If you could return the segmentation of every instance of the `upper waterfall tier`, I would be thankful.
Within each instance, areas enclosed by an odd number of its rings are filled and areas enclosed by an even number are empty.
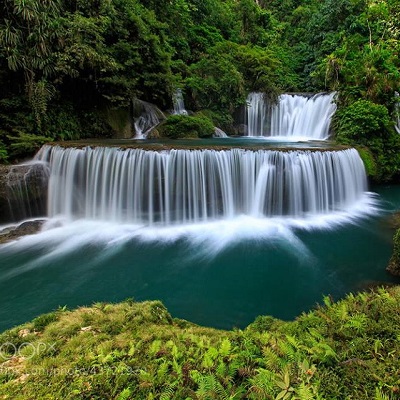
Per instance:
[[[336,93],[324,94],[317,94],[311,97],[299,95],[285,94],[279,96],[277,104],[270,105],[265,102],[263,93],[250,93],[247,100],[248,105],[247,110],[247,136],[285,137],[290,139],[296,137],[317,140],[324,140],[328,138],[331,119],[336,110],[336,104],[332,101]]]
[[[240,149],[222,151],[208,150],[174,150],[157,152],[138,149],[122,149],[100,147],[79,149],[44,146],[37,157],[50,163],[49,198],[49,216],[62,215],[71,219],[83,218],[135,223],[171,225],[232,218],[239,215],[248,215],[256,218],[275,217],[287,217],[302,218],[308,215],[325,214],[349,209],[362,198],[367,188],[364,166],[356,150],[352,149],[337,151],[292,151],[284,152],[269,150],[252,151]]]

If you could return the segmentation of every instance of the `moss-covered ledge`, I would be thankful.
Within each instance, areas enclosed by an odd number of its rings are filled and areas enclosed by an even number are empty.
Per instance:
[[[118,304],[99,303],[71,311],[63,309],[38,317],[31,322],[7,331],[0,335],[0,398],[17,400],[36,399],[224,399],[355,399],[362,400],[399,398],[400,342],[400,287],[351,295],[335,304],[327,296],[323,305],[311,312],[302,314],[295,321],[285,322],[269,317],[258,317],[254,323],[244,330],[225,331],[197,326],[189,322],[172,318],[162,303],[155,301],[137,303],[129,300]]]
[[[400,228],[398,228],[395,233],[393,239],[393,252],[388,264],[387,269],[387,271],[396,276],[400,276]]]

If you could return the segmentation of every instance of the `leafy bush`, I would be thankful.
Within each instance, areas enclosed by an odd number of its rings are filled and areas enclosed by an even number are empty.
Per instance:
[[[52,141],[52,138],[47,137],[40,135],[29,134],[22,132],[18,132],[16,136],[10,135],[7,136],[11,142],[10,147],[10,155],[13,157],[22,157],[31,156],[40,149],[41,146],[46,143]]]
[[[0,162],[7,162],[8,156],[7,150],[6,147],[2,141],[0,141]]]
[[[214,126],[212,122],[209,118],[200,116],[196,117],[180,115],[173,115],[168,117],[165,123],[160,129],[162,135],[173,139],[184,138],[204,138],[211,137],[214,132]]]
[[[392,123],[390,119],[388,111],[385,106],[376,104],[366,100],[359,100],[348,106],[337,111],[335,118],[336,138],[338,142],[346,144],[356,142],[363,145],[369,145],[374,144],[375,139],[388,137],[392,131],[391,127]]]
[[[376,104],[366,100],[358,100],[348,106],[342,108],[337,111],[333,123],[336,134],[336,140],[340,143],[345,144],[366,146],[370,151],[374,158],[377,170],[374,176],[379,180],[389,180],[400,171],[400,159],[399,155],[400,147],[400,137],[395,131],[388,110],[385,106]]]

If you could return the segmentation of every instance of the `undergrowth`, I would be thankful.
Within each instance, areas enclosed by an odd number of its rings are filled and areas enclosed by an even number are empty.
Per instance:
[[[72,311],[61,309],[37,318],[31,322],[0,334],[0,399],[161,399],[274,399],[295,400],[328,399],[387,400],[399,398],[400,372],[400,287],[353,295],[334,304],[328,296],[323,305],[291,322],[285,322],[269,317],[260,317],[244,330],[225,331],[197,326],[189,322],[172,318],[162,303],[157,301],[137,303],[130,300],[117,304],[99,303]]]

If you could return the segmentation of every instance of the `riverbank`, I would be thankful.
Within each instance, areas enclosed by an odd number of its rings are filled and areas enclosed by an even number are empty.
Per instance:
[[[237,399],[299,398],[304,399],[395,399],[399,392],[400,346],[397,338],[400,334],[400,287],[393,287],[349,296],[338,303],[332,303],[328,297],[324,299],[325,305],[298,317],[294,322],[284,322],[267,316],[259,317],[245,329],[228,331],[200,327],[189,322],[173,318],[159,301],[137,303],[130,300],[117,304],[100,303],[70,311],[63,309],[36,318],[32,321],[1,334],[0,395],[4,399],[74,399],[78,398],[127,399],[181,399],[185,398],[208,399],[232,398]]]

